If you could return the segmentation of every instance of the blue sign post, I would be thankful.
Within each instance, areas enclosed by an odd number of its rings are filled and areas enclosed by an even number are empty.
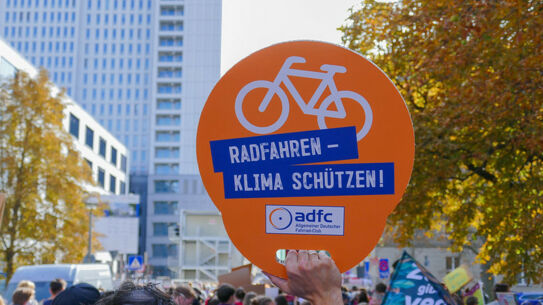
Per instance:
[[[144,265],[143,262],[143,256],[138,256],[130,256],[128,257],[128,261],[127,270],[132,271],[139,271],[143,270]]]

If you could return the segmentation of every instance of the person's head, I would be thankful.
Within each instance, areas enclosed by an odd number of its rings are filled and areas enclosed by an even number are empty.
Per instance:
[[[366,289],[361,288],[357,298],[359,304],[360,303],[369,303],[369,298]]]
[[[95,303],[100,297],[100,292],[93,286],[89,284],[85,283],[79,283],[68,288],[58,293],[53,300],[53,305],[70,305],[74,304],[83,305],[91,305]]]
[[[348,304],[349,302],[349,296],[347,292],[342,292],[342,296],[343,304]]]
[[[33,290],[35,290],[35,286],[34,282],[26,280],[23,280],[18,283],[17,288],[29,288]]]
[[[203,294],[201,290],[196,287],[192,287],[192,288],[194,291],[196,295],[196,299],[200,300],[201,299]]]
[[[235,297],[237,300],[238,301],[242,302],[244,298],[246,293],[245,292],[243,288],[241,287],[240,287],[236,289],[235,293]]]
[[[473,296],[471,296],[466,299],[466,305],[476,305],[478,304],[478,300],[477,297]]]
[[[207,303],[209,305],[219,305],[221,303],[217,297],[215,296],[210,299],[209,300]]]
[[[354,291],[358,291],[358,287],[357,286],[353,286],[351,290],[351,291],[356,292]]]
[[[249,305],[251,304],[251,300],[256,297],[256,293],[252,292],[247,292],[243,300],[243,305]]]
[[[232,304],[234,303],[234,300],[235,288],[229,284],[222,284],[217,290],[216,295],[217,297],[221,303]]]
[[[95,304],[96,305],[123,305],[127,304],[134,305],[175,305],[175,304],[171,297],[154,285],[150,284],[142,286],[140,285],[136,285],[130,281],[124,281],[117,290],[103,294]]]
[[[264,296],[257,296],[251,300],[251,305],[275,305],[273,300],[271,298]]]
[[[50,288],[50,292],[53,297],[55,296],[66,288],[66,281],[65,281],[62,279],[56,279],[52,281],[51,281],[49,286]]]
[[[383,283],[378,283],[375,288],[375,292],[382,294],[386,293],[387,286]]]
[[[509,292],[509,290],[510,290],[508,285],[503,283],[496,283],[494,289],[495,295],[496,293]]]
[[[32,299],[34,295],[34,290],[28,287],[18,287],[14,292],[12,296],[12,301],[14,305],[24,305]]]
[[[178,305],[190,305],[195,300],[197,296],[195,292],[191,287],[184,285],[180,285],[173,288],[172,296],[174,300],[174,302]]]
[[[276,305],[288,305],[288,302],[286,296],[282,294],[278,295],[277,295],[274,300]]]

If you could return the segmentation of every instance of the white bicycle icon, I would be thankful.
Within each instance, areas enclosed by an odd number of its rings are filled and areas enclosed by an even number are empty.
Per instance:
[[[366,99],[356,92],[344,90],[338,92],[333,77],[335,73],[344,73],[348,70],[344,66],[324,64],[319,68],[325,72],[320,72],[296,69],[290,68],[293,63],[306,63],[305,57],[291,56],[286,59],[273,82],[265,80],[257,80],[249,83],[240,90],[235,101],[235,111],[238,119],[242,126],[253,133],[260,134],[269,134],[279,129],[286,122],[289,112],[289,100],[284,90],[280,87],[281,83],[285,84],[288,91],[293,97],[304,114],[313,115],[317,116],[317,122],[320,129],[327,129],[325,118],[346,118],[346,112],[341,98],[347,98],[357,101],[362,107],[365,114],[365,120],[363,126],[357,133],[357,142],[365,137],[371,128],[373,117],[372,109]],[[268,126],[257,126],[248,121],[243,112],[243,103],[247,94],[251,91],[258,88],[264,88],[268,90],[258,108],[259,112],[264,112],[267,108],[274,95],[278,96],[281,102],[282,107],[282,111],[277,121]],[[294,76],[322,80],[320,84],[315,91],[309,102],[305,102],[289,78],[289,76]],[[331,94],[325,98],[318,109],[316,106],[326,88],[329,88]],[[328,108],[333,102],[337,110],[328,110]]]

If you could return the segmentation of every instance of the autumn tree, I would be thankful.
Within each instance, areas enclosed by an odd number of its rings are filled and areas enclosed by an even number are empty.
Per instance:
[[[87,249],[86,242],[88,227],[87,221],[88,217],[84,202],[85,194],[83,185],[91,183],[90,170],[74,147],[72,139],[63,126],[64,109],[63,94],[52,94],[52,86],[45,71],[41,71],[34,79],[20,71],[11,80],[4,80],[0,88],[0,192],[7,195],[6,206],[0,231],[0,254],[6,263],[6,272],[9,279],[17,266],[26,264],[53,263],[61,257],[62,262],[80,262]]]
[[[530,282],[541,282],[543,272],[543,77],[543,2],[514,0],[493,1],[487,0],[408,0],[389,2],[365,1],[353,11],[342,29],[346,46],[367,56],[386,72],[401,92],[411,113],[416,135],[416,151],[415,166],[408,191],[388,221],[397,241],[407,244],[418,232],[442,232],[449,238],[452,250],[473,249],[477,254],[477,258],[491,273],[504,275],[507,282],[513,283],[521,273]]]

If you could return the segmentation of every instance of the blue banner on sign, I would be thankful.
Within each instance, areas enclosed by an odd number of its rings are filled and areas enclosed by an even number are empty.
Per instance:
[[[394,194],[394,163],[370,163],[368,164],[331,164],[290,166],[282,168],[260,168],[242,171],[224,171],[223,178],[225,193],[225,198],[249,198],[282,197],[334,196],[343,195],[375,195]]]
[[[447,290],[443,288],[441,282],[432,275],[412,257],[404,251],[402,256],[395,268],[390,283],[390,287],[381,304],[386,305],[426,304],[433,305],[457,305],[457,302],[452,297]]]
[[[355,127],[336,128],[260,136],[223,140],[210,141],[210,145],[214,169],[215,172],[255,170],[265,167],[273,167],[289,165],[321,162],[354,159],[358,158],[356,131]]]

